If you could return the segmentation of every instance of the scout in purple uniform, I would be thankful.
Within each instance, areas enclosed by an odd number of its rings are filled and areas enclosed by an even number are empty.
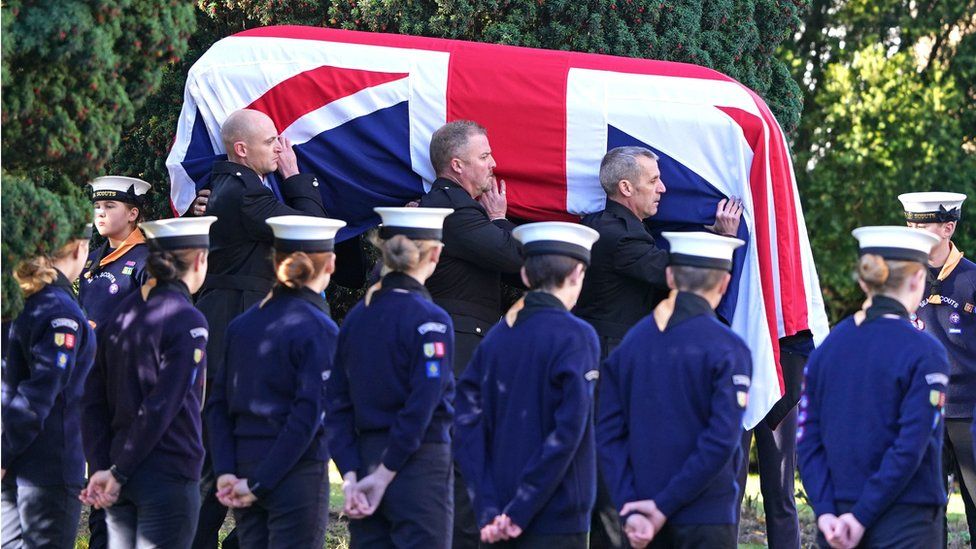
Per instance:
[[[148,269],[154,280],[122,301],[109,321],[98,328],[105,335],[99,343],[94,366],[85,386],[83,435],[86,453],[92,472],[88,487],[80,494],[84,502],[107,509],[109,545],[121,547],[146,546],[182,548],[190,545],[196,527],[200,498],[198,486],[203,458],[200,409],[202,401],[208,331],[206,319],[192,304],[191,296],[202,284],[206,275],[210,225],[216,218],[172,219],[140,224],[149,239]]]
[[[322,547],[325,541],[329,499],[328,454],[326,434],[322,420],[325,409],[325,383],[331,374],[339,328],[328,315],[323,293],[335,270],[334,235],[346,222],[305,216],[280,216],[266,220],[274,232],[274,262],[277,281],[270,296],[232,321],[227,331],[224,363],[218,367],[208,400],[206,414],[212,463],[217,476],[218,500],[234,509],[238,543],[245,548],[290,547]]]
[[[482,541],[496,547],[585,549],[596,492],[596,458],[593,429],[593,391],[598,375],[600,346],[595,329],[569,312],[580,293],[591,247],[600,235],[592,229],[573,223],[548,222],[523,225],[515,229],[512,235],[522,243],[526,260],[521,272],[524,283],[533,290],[488,332],[459,381],[454,446],[456,459],[471,495]]]
[[[737,472],[741,461],[742,414],[747,403],[752,371],[751,355],[743,340],[717,319],[714,311],[729,285],[733,251],[744,243],[740,240],[700,232],[664,234],[671,246],[666,274],[669,287],[678,291],[632,328],[602,367],[596,444],[606,480],[632,546],[731,548],[736,547]]]
[[[453,417],[453,327],[449,315],[432,301],[423,284],[437,266],[440,256],[443,219],[453,210],[437,208],[375,208],[384,221],[377,242],[383,254],[385,275],[347,315],[340,330],[336,364],[328,381],[326,428],[330,435],[329,448],[343,477],[352,548],[387,547],[444,549],[451,546],[453,510],[453,479],[450,440]]]
[[[74,295],[71,282],[79,276],[87,255],[91,229],[89,224],[86,234],[78,233],[51,256],[39,256],[21,263],[14,269],[14,276],[26,296],[23,310],[11,325],[2,372],[2,474],[2,545],[9,546],[72,548],[74,544],[81,508],[76,495],[84,484],[85,466],[80,433],[81,397],[85,379],[92,365],[95,349],[94,334]]]
[[[840,322],[808,360],[798,415],[798,453],[801,478],[818,521],[820,547],[893,547],[930,548],[942,546],[942,511],[947,499],[942,477],[943,411],[949,369],[945,350],[933,337],[915,330],[908,319],[921,299],[926,277],[924,264],[937,238],[926,231],[904,227],[862,227],[852,232],[859,242],[861,257],[857,270],[860,285],[869,298],[870,307]]]
[[[961,217],[961,209],[967,195],[958,193],[936,192],[918,192],[899,195],[908,226],[926,230],[939,237],[939,242],[932,250],[927,263],[929,274],[925,291],[913,321],[916,327],[932,335],[944,345],[947,351],[950,365],[950,374],[945,411],[945,436],[943,458],[946,475],[953,473],[959,485],[965,508],[971,539],[976,539],[976,460],[972,451],[973,441],[969,427],[973,420],[973,409],[976,404],[976,264],[962,256],[963,252],[951,241]]]
[[[79,299],[93,327],[96,327],[109,319],[114,308],[127,296],[143,285],[147,281],[146,261],[149,251],[143,234],[137,225],[142,219],[142,207],[145,194],[150,188],[149,184],[139,179],[119,176],[98,177],[90,183],[95,210],[94,226],[97,231],[106,241],[90,253],[79,283]]]

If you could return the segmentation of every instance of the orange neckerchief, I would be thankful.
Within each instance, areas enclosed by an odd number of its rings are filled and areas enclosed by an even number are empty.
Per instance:
[[[99,263],[99,267],[105,266],[120,258],[131,249],[137,245],[142,244],[146,242],[144,235],[139,228],[135,228],[118,248],[101,259]]]
[[[964,254],[950,241],[950,251],[946,262],[943,266],[937,278],[937,280],[941,281],[946,279],[963,258]],[[941,303],[941,296],[933,294],[928,297],[927,300],[930,304],[937,304]]]

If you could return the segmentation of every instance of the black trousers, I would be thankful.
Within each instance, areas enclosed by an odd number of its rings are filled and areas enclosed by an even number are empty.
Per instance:
[[[767,541],[769,549],[794,549],[800,546],[800,533],[795,498],[795,488],[797,409],[794,407],[775,429],[771,429],[764,421],[743,436],[743,449],[745,458],[739,473],[739,504],[736,511],[741,515],[741,506],[748,474],[748,462],[753,434],[756,440],[759,468],[760,484],[766,523]]]
[[[609,489],[602,477],[600,462],[597,460],[597,486],[596,497],[591,519],[591,530],[589,542],[589,547],[593,549],[620,549],[629,548],[629,543],[622,529],[618,509],[614,504]],[[601,364],[620,343],[622,339],[610,337],[600,336],[601,352]],[[599,381],[595,390],[594,409],[598,411],[599,391]]]
[[[648,547],[652,549],[737,549],[736,527],[734,524],[703,524],[675,525],[666,522],[663,528],[654,537]]]
[[[108,537],[105,510],[92,507],[89,512],[88,518],[89,534],[89,549],[106,549],[108,546]]]
[[[939,516],[944,514],[944,508],[940,506],[928,506],[895,504],[888,508],[865,533],[857,548],[917,549],[935,549],[942,546],[943,532],[942,522]],[[837,502],[837,517],[849,511],[853,507],[851,503]],[[818,531],[818,546],[825,549],[830,547],[822,533]]]
[[[181,549],[190,547],[196,529],[200,503],[199,481],[182,480],[144,467],[135,473],[123,487],[117,502],[105,511],[110,549],[148,548],[171,549]]]
[[[408,460],[387,488],[379,506],[372,516],[362,519],[349,521],[350,545],[352,549],[420,548],[431,549],[444,549],[451,547],[452,539],[453,503],[453,471],[450,445],[445,443],[424,443]],[[387,436],[364,436],[360,441],[360,456],[366,470],[359,472],[359,479],[377,467],[387,443]]]
[[[537,534],[525,533],[513,540],[508,540],[492,544],[480,544],[483,549],[585,549],[587,546],[587,532],[575,534]]]
[[[452,529],[452,549],[478,549],[480,540],[480,535],[474,510],[467,488],[459,468],[455,464],[454,468],[454,486],[453,490],[454,508],[454,519]],[[473,332],[474,319],[465,319],[452,316],[456,320],[455,327],[462,326],[467,331],[455,331],[454,369],[456,378],[460,377],[483,338],[486,330],[482,329],[482,333]]]
[[[82,486],[52,486],[38,487],[16,486],[16,480],[8,477],[4,479],[0,491],[0,515],[2,515],[2,548],[59,548],[72,549],[74,545],[80,519],[81,503],[78,499]]]
[[[201,478],[198,488],[200,495],[200,508],[197,527],[191,547],[195,549],[217,549],[219,531],[225,520],[229,509],[219,502],[216,497],[216,479],[208,451],[205,455]],[[236,528],[230,532],[221,545],[222,549],[238,549],[237,532]],[[208,440],[206,424],[205,422],[203,438],[205,448]]]
[[[971,540],[971,546],[976,546],[976,503],[976,463],[973,452],[973,439],[971,429],[972,419],[945,419],[945,436],[943,450],[943,470],[946,477],[946,487],[948,493],[948,474],[953,473],[959,484],[960,492],[964,503],[967,522]],[[943,535],[947,546],[947,536],[948,530],[947,519],[943,518]]]
[[[234,510],[239,547],[252,549],[279,548],[322,548],[325,542],[329,508],[329,489],[328,464],[320,461],[304,461],[299,463],[282,479],[271,493],[259,499],[249,507]],[[261,463],[240,464],[237,475],[246,479]]]

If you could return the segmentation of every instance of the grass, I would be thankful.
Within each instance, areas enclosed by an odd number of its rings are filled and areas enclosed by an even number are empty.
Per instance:
[[[746,486],[739,535],[739,549],[757,549],[766,547],[765,524],[758,475],[750,473]],[[325,549],[349,549],[349,539],[346,519],[338,514],[342,507],[343,501],[340,476],[334,466],[330,462],[330,518]],[[953,488],[947,508],[949,528],[949,549],[961,549],[969,546],[970,538],[965,518],[963,502],[958,489]],[[801,543],[804,548],[816,546],[816,527],[813,512],[802,496],[802,484],[796,479],[798,513],[801,526]],[[82,523],[76,543],[76,549],[88,549],[87,511],[83,511]],[[233,518],[229,513],[220,533],[221,540],[233,529]]]

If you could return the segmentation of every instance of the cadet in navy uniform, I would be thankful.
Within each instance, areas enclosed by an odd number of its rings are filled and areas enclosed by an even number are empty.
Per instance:
[[[701,232],[664,234],[670,245],[669,265],[665,271],[669,286],[679,291],[633,327],[603,365],[597,429],[597,445],[603,473],[622,518],[626,533],[633,547],[645,547],[650,540],[653,547],[736,547],[737,472],[741,458],[742,416],[747,402],[752,370],[751,355],[743,340],[717,319],[714,311],[729,285],[733,251],[744,243],[740,240]]]
[[[221,137],[229,160],[214,164],[211,182],[212,192],[206,207],[207,214],[218,217],[211,230],[212,242],[208,276],[195,304],[206,317],[210,327],[208,358],[213,367],[207,375],[212,376],[223,360],[225,330],[231,321],[265,296],[276,282],[271,260],[273,232],[265,222],[270,217],[289,215],[327,216],[319,189],[319,181],[313,174],[299,174],[296,156],[288,140],[279,136],[273,121],[262,112],[244,109],[231,113],[221,126]],[[204,497],[195,548],[216,548],[218,533],[227,511],[215,498],[216,482],[207,459],[201,490]],[[282,176],[280,186],[275,178],[275,171]],[[234,544],[233,535],[228,542]]]
[[[475,507],[482,542],[501,547],[585,549],[596,488],[596,459],[593,430],[592,397],[599,366],[599,343],[593,327],[569,313],[579,294],[592,247],[599,233],[582,225],[559,222],[523,224],[512,232],[522,244],[526,257],[522,278],[531,291],[486,336],[458,384],[454,450]]]
[[[946,474],[955,473],[963,500],[971,539],[976,540],[976,461],[972,450],[973,442],[969,427],[973,420],[973,409],[976,404],[976,294],[976,264],[966,258],[951,240],[961,217],[961,208],[966,195],[958,193],[932,192],[905,193],[899,196],[909,226],[929,231],[940,239],[928,258],[929,275],[921,303],[913,320],[916,326],[938,339],[947,350],[950,366],[950,376],[947,394],[943,467]]]
[[[79,285],[79,299],[94,327],[109,319],[114,308],[127,296],[143,285],[149,277],[145,267],[149,251],[143,234],[137,226],[142,219],[142,207],[145,194],[150,188],[149,184],[139,179],[119,176],[103,176],[90,182],[95,210],[94,226],[99,233],[107,241],[89,255]]]
[[[206,276],[210,225],[216,218],[207,217],[192,219],[170,219],[140,224],[147,235],[150,249],[148,268],[154,280],[122,301],[111,319],[98,328],[103,337],[98,346],[95,365],[85,385],[83,435],[86,454],[93,473],[81,497],[86,503],[106,509],[110,547],[189,547],[196,527],[200,498],[198,485],[203,458],[200,412],[206,363],[207,321],[191,303],[191,294],[200,287]]]
[[[451,447],[454,383],[451,364],[453,353],[453,327],[448,313],[433,303],[423,284],[439,264],[442,224],[450,209],[418,208],[375,208],[383,220],[378,242],[388,272],[347,315],[340,331],[336,362],[327,386],[326,428],[330,436],[330,452],[344,479],[345,511],[350,520],[351,547],[445,548],[452,546],[453,482]]]
[[[92,365],[95,351],[94,334],[74,295],[71,282],[79,276],[87,256],[91,229],[89,225],[84,234],[81,230],[51,256],[42,255],[23,262],[14,268],[14,276],[26,298],[23,310],[12,323],[2,371],[2,474],[2,546],[73,548],[81,510],[77,494],[84,485],[85,465],[80,432],[81,398],[85,379]]]
[[[599,179],[606,196],[605,210],[584,216],[581,223],[599,232],[600,236],[592,251],[593,259],[578,302],[573,312],[595,327],[601,343],[601,360],[606,358],[630,329],[669,294],[664,273],[668,260],[668,251],[659,248],[644,224],[645,220],[656,214],[666,189],[658,164],[658,156],[646,147],[616,147],[607,152],[601,161]],[[598,484],[597,500],[594,511],[591,544],[595,549],[624,547],[623,535],[605,483],[601,479]],[[716,223],[707,229],[735,236],[742,211],[742,203],[734,199],[720,201],[716,213]]]
[[[939,547],[942,541],[941,513],[947,499],[942,477],[943,407],[949,370],[945,350],[935,339],[914,329],[908,317],[917,308],[925,285],[925,261],[938,239],[926,231],[904,227],[862,227],[852,232],[859,242],[861,258],[857,270],[860,285],[869,298],[870,307],[840,322],[809,359],[799,408],[798,451],[801,479],[817,518],[821,547]]]
[[[339,329],[328,315],[323,293],[335,269],[334,236],[346,222],[305,216],[281,216],[267,220],[274,232],[274,264],[278,282],[269,297],[234,320],[228,329],[224,362],[216,373],[206,409],[214,472],[217,476],[218,500],[234,510],[238,541],[241,547],[322,547],[325,541],[329,499],[328,448],[322,419],[325,406],[325,383],[331,373]]]

